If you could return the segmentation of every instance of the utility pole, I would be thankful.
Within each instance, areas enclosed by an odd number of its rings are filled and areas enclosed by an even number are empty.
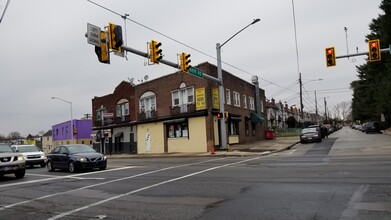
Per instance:
[[[326,121],[328,121],[327,112],[327,106],[326,97],[324,97],[325,113]]]
[[[319,124],[318,109],[317,104],[317,100],[316,89],[315,91],[315,100],[316,114],[316,120],[317,124]]]
[[[303,120],[303,126],[304,124],[304,119],[303,115],[304,117],[303,111],[303,107],[302,92],[302,82],[301,73],[299,73],[299,77],[300,93],[300,109],[301,113],[300,114],[301,120]]]

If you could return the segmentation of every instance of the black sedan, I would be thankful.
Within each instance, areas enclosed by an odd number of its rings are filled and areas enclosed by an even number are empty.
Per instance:
[[[322,140],[321,134],[320,133],[318,129],[314,127],[310,128],[304,128],[301,133],[300,137],[300,141],[301,143],[310,142],[321,142]]]
[[[62,145],[57,147],[50,152],[47,156],[47,169],[50,173],[56,169],[65,169],[69,170],[69,172],[73,173],[80,170],[90,169],[97,168],[101,170],[106,169],[107,165],[107,157],[104,155],[95,151],[92,147],[82,144],[72,144],[68,145]]]

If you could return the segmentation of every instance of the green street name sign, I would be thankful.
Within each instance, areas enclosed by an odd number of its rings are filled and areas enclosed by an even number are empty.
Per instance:
[[[189,68],[189,72],[190,74],[200,78],[203,78],[203,74],[204,74],[200,69],[190,66]]]

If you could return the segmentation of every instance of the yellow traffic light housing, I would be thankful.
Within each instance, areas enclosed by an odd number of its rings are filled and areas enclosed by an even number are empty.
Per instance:
[[[102,31],[101,30],[100,37],[100,47],[96,46],[95,47],[95,53],[97,54],[98,58],[98,60],[102,63],[110,64],[110,58],[109,51],[106,38],[106,32]]]
[[[335,49],[334,47],[330,47],[325,49],[326,57],[326,63],[327,67],[329,67],[336,66],[336,62]]]
[[[377,40],[372,40],[368,41],[369,51],[369,60],[370,62],[379,61],[381,60],[380,42],[380,40],[379,39],[375,39]]]
[[[114,23],[109,23],[108,30],[109,45],[112,50],[114,51],[121,52],[121,48],[119,48],[123,45],[122,28],[122,27],[118,25],[112,24]]]
[[[150,61],[155,64],[159,64],[160,60],[163,58],[162,55],[162,49],[158,48],[163,44],[160,42],[158,42],[154,40],[152,40],[149,46],[150,50]]]
[[[188,73],[190,66],[190,64],[191,60],[189,59],[191,55],[189,54],[185,54],[187,53],[182,52],[180,56],[180,62],[181,60],[180,65],[181,71],[186,72]]]

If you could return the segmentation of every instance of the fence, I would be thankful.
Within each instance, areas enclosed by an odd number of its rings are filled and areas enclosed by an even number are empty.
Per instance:
[[[279,137],[284,137],[295,136],[299,136],[301,132],[302,129],[300,128],[277,128],[275,129],[276,133],[276,136]]]

